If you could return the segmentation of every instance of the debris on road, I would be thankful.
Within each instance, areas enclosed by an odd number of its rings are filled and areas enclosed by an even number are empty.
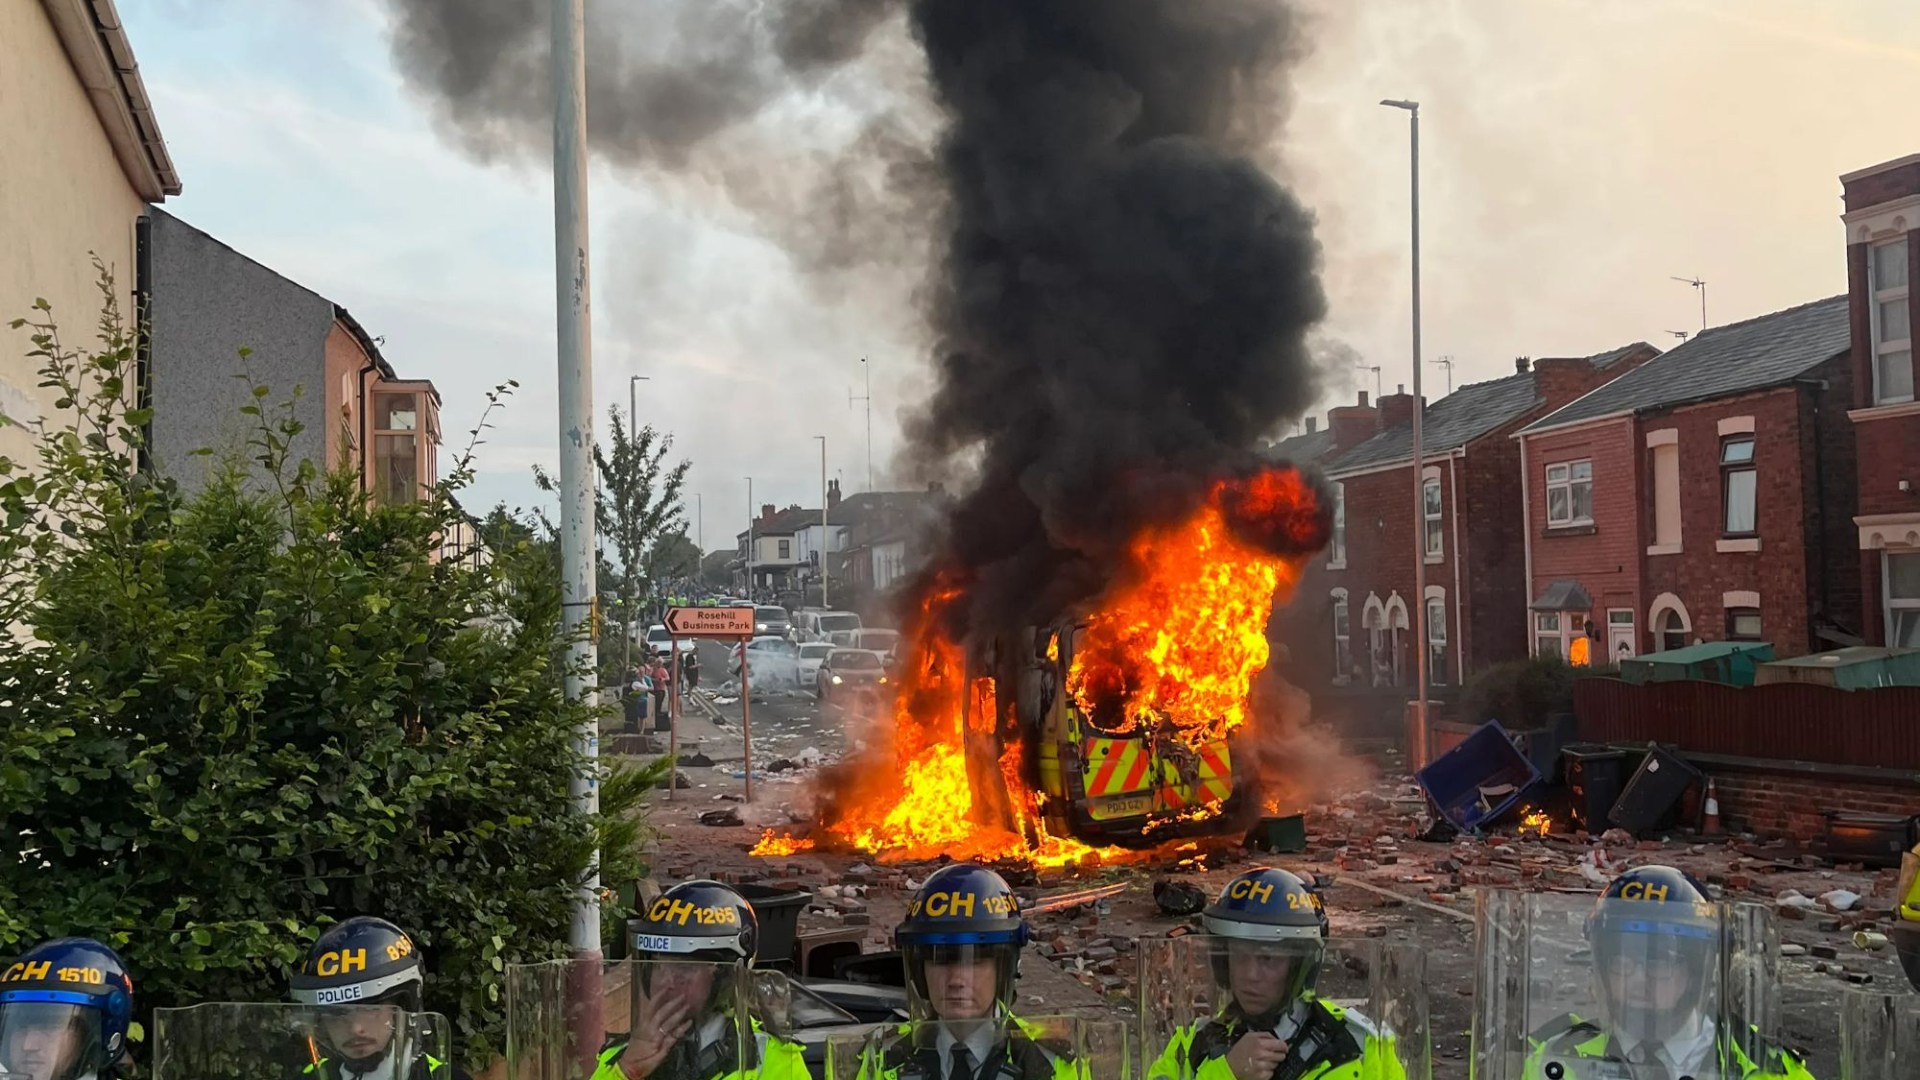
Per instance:
[[[1186,880],[1162,877],[1155,880],[1152,885],[1152,896],[1160,911],[1169,915],[1183,917],[1198,914],[1208,903],[1209,898],[1203,890]]]
[[[726,808],[702,812],[699,816],[699,823],[706,826],[721,827],[732,827],[744,825],[739,810],[731,806]]]

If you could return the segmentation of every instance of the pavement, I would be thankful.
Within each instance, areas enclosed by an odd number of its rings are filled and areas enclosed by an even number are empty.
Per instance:
[[[1134,941],[1192,931],[1197,921],[1161,911],[1150,886],[1164,877],[1188,882],[1212,896],[1233,876],[1255,865],[1280,865],[1321,881],[1335,937],[1413,943],[1425,950],[1435,1078],[1465,1080],[1472,1004],[1475,893],[1484,887],[1562,894],[1574,905],[1587,904],[1608,877],[1634,864],[1675,863],[1705,881],[1725,898],[1773,908],[1784,949],[1778,968],[1779,1036],[1807,1053],[1815,1076],[1837,1076],[1836,1002],[1843,991],[1908,992],[1891,948],[1861,949],[1852,940],[1856,930],[1886,930],[1893,904],[1895,872],[1828,863],[1815,855],[1741,836],[1637,839],[1615,832],[1595,837],[1558,824],[1543,835],[1513,829],[1437,842],[1423,841],[1425,802],[1396,760],[1378,760],[1373,782],[1307,814],[1307,851],[1262,857],[1242,849],[1238,836],[1206,838],[1164,848],[1132,864],[1008,874],[1030,902],[1118,884],[1113,895],[1036,916],[1034,959],[1022,966],[1020,1000],[1029,1010],[1131,1015],[1135,1007]],[[661,882],[702,875],[806,889],[815,897],[801,920],[801,930],[864,926],[864,952],[884,951],[909,895],[935,864],[878,865],[863,853],[822,852],[765,859],[746,854],[765,830],[806,822],[812,801],[808,780],[855,745],[847,716],[807,695],[774,688],[757,690],[750,704],[754,798],[746,799],[745,720],[738,696],[708,686],[686,700],[679,723],[683,786],[651,807],[650,822],[657,831],[654,871]],[[703,671],[725,673],[725,651],[703,642]]]

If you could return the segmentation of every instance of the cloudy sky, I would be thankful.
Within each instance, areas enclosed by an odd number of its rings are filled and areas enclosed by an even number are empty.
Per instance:
[[[1920,99],[1920,4],[1905,0],[1314,0],[1316,49],[1298,73],[1290,120],[1272,134],[1272,165],[1319,215],[1332,312],[1324,333],[1380,367],[1386,388],[1409,381],[1406,115],[1376,105],[1383,96],[1421,100],[1426,355],[1453,357],[1455,385],[1511,373],[1513,356],[1583,355],[1640,339],[1665,347],[1700,325],[1699,293],[1673,276],[1705,279],[1710,323],[1732,322],[1844,290],[1838,174],[1920,150],[1907,104]],[[186,192],[167,208],[240,250],[353,310],[404,376],[432,378],[442,391],[448,443],[463,443],[490,386],[513,377],[522,387],[488,436],[471,505],[539,503],[529,468],[556,461],[550,184],[537,155],[473,155],[396,68],[390,7],[380,0],[261,4],[216,0],[123,0],[121,8]],[[875,480],[886,488],[898,417],[927,387],[908,281],[896,266],[832,276],[805,273],[764,224],[705,181],[600,163],[592,174],[596,407],[627,406],[630,375],[639,374],[640,418],[674,433],[703,504],[706,544],[727,544],[746,516],[748,475],[758,502],[817,502],[820,433],[828,436],[828,469],[852,492],[868,487],[860,357],[871,358]],[[806,162],[821,99],[853,101],[900,76],[854,69],[802,88],[727,142],[735,194],[741,160],[766,192]],[[1372,373],[1337,371],[1323,408],[1374,382]],[[1429,398],[1444,393],[1445,374],[1428,368]],[[676,0],[632,0],[631,13]]]

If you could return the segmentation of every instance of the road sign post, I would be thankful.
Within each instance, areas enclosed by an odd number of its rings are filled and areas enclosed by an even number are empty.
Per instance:
[[[749,660],[750,649],[746,647],[754,635],[755,613],[751,608],[682,607],[668,608],[664,621],[669,632],[676,677],[672,681],[673,703],[670,715],[670,755],[677,760],[677,725],[680,714],[677,641],[682,637],[736,640],[741,643],[741,695],[746,798],[750,803],[752,796]],[[670,779],[669,800],[673,797],[673,785]]]
[[[670,758],[674,763],[668,782],[667,800],[674,801],[678,778],[677,755],[677,731],[681,708],[680,703],[679,652],[678,647],[679,636],[671,634],[669,639],[671,671],[671,702],[669,719],[670,739]]]

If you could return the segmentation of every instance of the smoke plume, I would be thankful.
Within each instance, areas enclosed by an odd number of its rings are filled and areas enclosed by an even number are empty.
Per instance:
[[[958,566],[971,582],[964,634],[979,639],[1052,618],[1114,585],[1126,573],[1128,541],[1147,526],[1191,515],[1215,482],[1251,472],[1258,438],[1309,407],[1319,390],[1307,334],[1325,313],[1312,216],[1253,161],[1285,116],[1289,72],[1305,51],[1303,29],[1290,5],[1269,0],[913,0],[909,17],[947,127],[937,151],[948,207],[928,315],[936,341],[936,390],[909,421],[910,459],[925,474],[971,469],[977,481],[954,505],[944,571]],[[1322,528],[1284,534],[1323,539]]]

